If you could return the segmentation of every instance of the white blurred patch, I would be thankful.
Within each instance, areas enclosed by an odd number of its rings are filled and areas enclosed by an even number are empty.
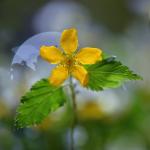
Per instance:
[[[144,15],[144,16],[149,18],[150,16],[150,0],[133,0],[131,1],[129,0],[129,8],[133,11],[140,15]]]
[[[34,70],[35,70],[35,64],[37,61],[39,54],[40,47],[43,45],[50,46],[52,45],[59,46],[59,42],[60,36],[61,33],[57,32],[44,32],[46,33],[41,33],[34,36],[25,41],[18,49],[17,51],[16,49],[16,53],[12,61],[12,65],[17,64],[24,64],[30,68]]]
[[[36,14],[33,20],[33,28],[37,33],[41,32],[54,31],[60,31],[66,28],[76,28],[78,31],[79,44],[79,48],[87,46],[92,47],[97,47],[104,48],[105,44],[108,45],[108,38],[110,37],[110,33],[105,27],[93,20],[90,14],[90,13],[86,7],[75,1],[66,1],[68,2],[62,1],[56,1],[52,2],[49,2],[40,9],[39,10]]]
[[[128,100],[129,92],[127,88],[125,92],[123,89],[116,89],[110,90],[108,89],[104,91],[95,92],[78,86],[77,89],[80,92],[77,95],[77,104],[79,108],[83,106],[87,101],[96,101],[99,105],[103,112],[109,115],[111,115],[122,114],[119,112],[122,112],[127,106],[129,102]]]
[[[55,30],[59,31],[65,28],[73,27],[77,27],[78,28],[81,24],[85,25],[89,23],[89,15],[87,11],[84,7],[77,3],[69,1],[65,2],[58,1],[56,2],[50,2],[48,3],[39,10],[35,17],[33,21],[33,28],[38,32],[43,32]]]
[[[0,100],[4,100],[5,103],[10,107],[15,106],[18,99],[18,97],[17,97],[18,95],[16,95],[17,87],[18,82],[14,81],[16,80],[11,81],[10,78],[10,73],[8,68],[0,67]],[[15,75],[18,76],[18,71],[17,72],[16,70]],[[20,80],[18,79],[19,82]]]
[[[76,126],[74,129],[73,137],[74,141],[74,145],[75,149],[77,149],[84,145],[87,141],[88,139],[88,135],[85,129],[81,126]],[[67,144],[67,149],[69,150],[70,148],[71,140],[71,136],[70,138],[71,134],[71,129],[69,129],[66,135],[65,135],[67,139],[68,140],[64,142],[67,142],[66,146]]]
[[[88,136],[86,130],[81,126],[77,126],[74,131],[74,137],[75,147],[77,148],[84,145],[88,139]]]
[[[41,33],[31,37],[25,41],[22,45],[17,48],[13,49],[13,52],[15,52],[15,54],[12,61],[10,72],[10,77],[12,81],[14,78],[14,65],[17,64],[24,65],[35,71],[36,70],[36,66],[35,65],[37,62],[39,55],[39,51],[41,46],[44,45],[49,46],[54,45],[58,47],[59,45],[59,41],[61,33],[57,32],[44,32],[46,33]],[[45,63],[41,63],[43,64],[42,68],[44,67],[46,70],[48,65]],[[34,82],[36,79],[36,75],[34,78]],[[39,71],[38,75],[40,73]],[[42,70],[41,72],[43,73]],[[36,74],[37,76],[37,71]],[[39,78],[39,75],[38,76]]]

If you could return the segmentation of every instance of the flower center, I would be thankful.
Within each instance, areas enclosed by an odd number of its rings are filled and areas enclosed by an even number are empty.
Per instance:
[[[59,64],[63,65],[68,68],[69,72],[71,72],[73,67],[75,66],[73,65],[79,65],[79,63],[76,59],[75,55],[64,55],[65,57],[65,59]]]
[[[72,66],[74,62],[73,59],[69,58],[70,59],[66,59],[66,63],[68,66]]]
[[[67,65],[68,68],[71,68],[75,63],[75,61],[74,56],[70,55],[66,55],[65,62],[64,61],[65,65]]]
[[[65,55],[64,54],[65,58],[61,63],[61,65],[63,65],[67,67],[70,73],[72,69],[75,64],[77,64],[76,60],[74,55]]]

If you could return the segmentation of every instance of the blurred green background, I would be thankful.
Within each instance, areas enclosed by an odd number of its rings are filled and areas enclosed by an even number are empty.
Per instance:
[[[119,88],[95,93],[90,92],[79,88],[77,97],[78,115],[78,122],[75,129],[74,137],[76,150],[150,150],[150,76],[149,78],[150,70],[149,64],[150,56],[150,1],[148,0],[70,0],[35,0],[0,0],[0,150],[69,150],[69,142],[70,144],[69,134],[71,122],[70,111],[63,107],[46,118],[41,125],[23,129],[16,129],[14,126],[14,120],[16,108],[19,103],[20,97],[25,93],[32,83],[44,75],[43,70],[43,65],[40,61],[37,67],[37,71],[34,72],[24,67],[17,66],[15,73],[14,80],[10,80],[10,71],[12,59],[15,53],[15,49],[24,41],[33,35],[41,32],[52,31],[61,31],[65,28],[70,27],[77,27],[79,34],[80,46],[88,46],[100,47],[106,52],[114,55],[125,64],[144,78],[143,81],[130,82]],[[49,69],[47,73],[49,74]]]

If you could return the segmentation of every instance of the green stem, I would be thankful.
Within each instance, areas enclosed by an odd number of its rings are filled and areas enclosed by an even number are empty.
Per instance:
[[[70,85],[71,95],[72,101],[73,115],[73,119],[71,129],[71,136],[70,134],[71,138],[70,136],[71,140],[70,146],[71,148],[69,149],[74,150],[74,130],[76,122],[76,106],[77,108],[76,103],[76,99],[75,88],[73,84],[72,78],[70,76]]]

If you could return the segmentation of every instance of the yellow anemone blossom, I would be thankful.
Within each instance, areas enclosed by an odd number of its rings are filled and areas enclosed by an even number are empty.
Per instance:
[[[76,51],[78,46],[78,40],[77,33],[76,29],[72,28],[71,29],[67,29],[63,31],[60,40],[60,44],[61,48],[65,51],[63,51],[54,46],[41,46],[40,51],[40,56],[44,59],[52,64],[58,64],[52,71],[50,77],[49,76],[49,81],[52,85],[57,86],[61,85],[70,75],[74,77],[78,80],[80,81],[81,85],[86,86],[88,82],[88,74],[87,70],[83,67],[83,65],[88,64],[95,64],[97,61],[102,60],[102,53],[101,49],[88,47],[82,48],[78,51]]]

